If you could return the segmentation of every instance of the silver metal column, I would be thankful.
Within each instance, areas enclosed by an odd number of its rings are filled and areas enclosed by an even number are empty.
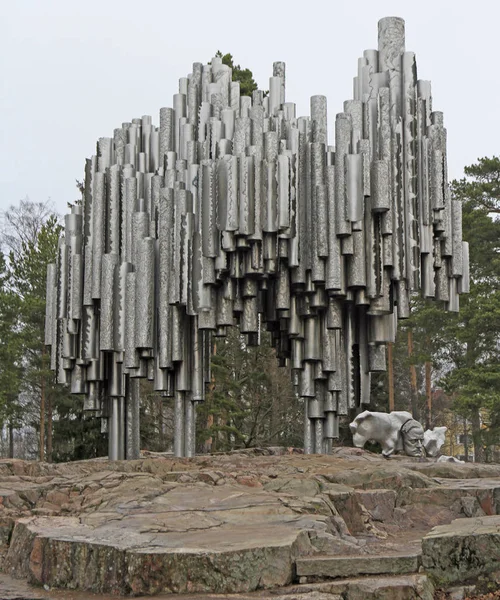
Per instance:
[[[140,379],[127,377],[125,385],[126,391],[125,403],[126,409],[126,459],[129,460],[140,458]]]

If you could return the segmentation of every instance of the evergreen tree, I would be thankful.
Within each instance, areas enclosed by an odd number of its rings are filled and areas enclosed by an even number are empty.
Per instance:
[[[20,424],[21,411],[16,401],[20,390],[22,371],[21,366],[22,352],[18,334],[19,326],[19,303],[17,295],[10,289],[9,280],[9,274],[4,256],[0,253],[0,430],[7,426],[9,433],[9,456],[13,458],[13,432]]]
[[[34,457],[37,453],[42,460],[71,460],[87,458],[106,454],[105,443],[97,420],[86,418],[83,412],[83,399],[69,394],[69,390],[55,382],[55,374],[50,368],[50,357],[44,341],[47,265],[55,261],[62,228],[58,217],[51,209],[49,203],[34,203],[24,199],[18,206],[11,207],[5,214],[1,241],[8,257],[1,253],[0,270],[0,422],[7,423],[11,429],[21,429],[26,439],[31,428],[37,432],[39,442],[29,449],[28,455]]]
[[[232,69],[232,80],[240,82],[240,92],[242,96],[252,96],[252,92],[258,89],[258,86],[253,77],[253,74],[251,70],[247,68],[243,69],[238,65],[234,65],[233,57],[230,53],[224,54],[218,50],[215,56],[222,58],[222,63],[226,65]]]
[[[287,446],[302,445],[302,407],[292,387],[289,368],[279,368],[269,333],[263,331],[260,346],[248,346],[236,326],[229,329],[226,338],[217,338],[215,353],[212,360],[212,372],[213,380],[207,395],[206,401],[198,407],[198,440],[202,449],[207,440],[211,439],[210,449],[219,451],[237,448],[276,445]]]
[[[41,441],[39,447],[40,459],[45,458],[45,439],[47,439],[47,457],[51,461],[52,441],[52,426],[51,411],[53,396],[56,392],[53,375],[49,367],[49,358],[44,343],[46,279],[47,264],[55,261],[58,241],[61,229],[56,215],[49,212],[46,204],[34,204],[24,199],[18,207],[13,207],[5,214],[7,225],[3,235],[4,245],[9,248],[8,260],[9,282],[11,292],[17,296],[17,311],[16,341],[21,353],[22,380],[16,399],[12,399],[13,405],[17,405],[17,411],[22,409],[24,424],[32,424],[40,431]],[[49,417],[46,437],[45,426],[47,412]]]
[[[477,164],[465,168],[466,178],[451,183],[452,197],[461,201],[463,210],[463,238],[469,242],[471,287],[469,294],[460,296],[460,313],[445,312],[436,302],[414,298],[411,318],[402,324],[396,346],[400,364],[396,368],[400,389],[405,397],[408,392],[408,359],[406,349],[406,331],[411,327],[415,344],[412,360],[419,373],[419,390],[423,389],[423,364],[431,360],[435,381],[439,379],[452,403],[452,409],[462,418],[469,420],[472,426],[475,460],[483,460],[485,447],[499,442],[500,420],[500,221],[492,217],[492,213],[500,211],[500,158],[480,159]],[[425,401],[420,393],[420,405],[424,405]],[[483,422],[485,415],[489,415],[487,424]],[[439,424],[434,417],[432,424]]]

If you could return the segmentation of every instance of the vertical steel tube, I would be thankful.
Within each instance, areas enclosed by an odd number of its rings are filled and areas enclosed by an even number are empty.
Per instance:
[[[185,407],[184,452],[184,456],[191,457],[195,455],[195,443],[196,421],[196,403],[185,397]]]
[[[185,455],[185,393],[180,391],[175,391],[174,396],[174,455],[177,457],[181,457]]]
[[[125,385],[126,391],[125,405],[126,409],[126,460],[140,459],[140,380],[136,378],[127,377]]]
[[[322,418],[318,418],[314,420],[314,426],[315,433],[314,435],[315,439],[314,454],[323,454],[323,427],[324,423]]]
[[[110,402],[110,411],[108,419],[108,456],[109,460],[120,460],[120,449],[119,445],[120,441],[120,414],[118,406],[118,398],[112,398]]]
[[[312,454],[314,450],[314,431],[312,422],[308,415],[309,413],[308,402],[309,404],[309,398],[303,398],[304,406],[304,454]]]

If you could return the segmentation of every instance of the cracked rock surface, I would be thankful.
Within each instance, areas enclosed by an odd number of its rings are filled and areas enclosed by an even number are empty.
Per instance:
[[[435,527],[422,539],[422,563],[427,572],[433,575],[437,582],[444,585],[455,584],[462,584],[468,581],[474,581],[480,578],[498,581],[500,573],[500,516],[489,516],[463,519],[457,519],[448,524]]]
[[[455,465],[424,463],[405,458],[388,461],[360,449],[340,448],[331,456],[302,455],[291,450],[274,448],[184,459],[163,455],[148,455],[136,461],[110,462],[101,459],[56,465],[15,460],[0,460],[0,560],[5,576],[24,579],[35,585],[125,595],[182,593],[245,594],[255,590],[276,588],[296,583],[296,559],[319,555],[361,556],[419,551],[421,538],[435,525],[445,524],[460,516],[496,515],[500,489],[500,467],[462,465],[459,474]],[[323,589],[314,589],[317,594],[328,593]]]

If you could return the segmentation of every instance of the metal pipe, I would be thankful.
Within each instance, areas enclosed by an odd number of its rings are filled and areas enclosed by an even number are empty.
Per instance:
[[[120,450],[119,446],[120,440],[120,415],[118,405],[118,398],[112,398],[110,402],[110,413],[108,419],[108,456],[109,460],[120,460]]]
[[[174,454],[176,457],[180,457],[184,456],[185,450],[184,440],[185,438],[185,405],[184,392],[175,391],[174,396]]]
[[[126,391],[125,403],[126,415],[126,460],[140,459],[140,425],[139,421],[140,407],[140,380],[137,378],[126,377],[125,387]]]

